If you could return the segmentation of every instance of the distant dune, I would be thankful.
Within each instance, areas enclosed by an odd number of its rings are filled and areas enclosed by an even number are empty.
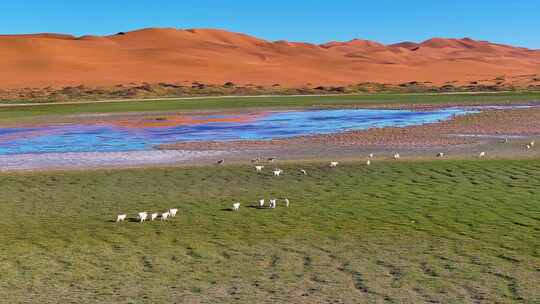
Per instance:
[[[363,82],[398,83],[413,81],[430,82],[441,84],[448,82],[462,83],[506,76],[515,76],[540,73],[540,51],[468,39],[450,39],[434,38],[420,43],[406,42],[389,45],[363,40],[354,40],[346,42],[331,42],[320,45],[282,41],[271,42],[242,34],[212,29],[145,29],[109,36],[90,36],[76,37],[58,34],[10,35],[0,35],[0,88],[10,88],[82,85],[111,85],[147,82],[200,82],[214,84],[229,82],[244,84],[298,86],[309,85],[345,85]]]

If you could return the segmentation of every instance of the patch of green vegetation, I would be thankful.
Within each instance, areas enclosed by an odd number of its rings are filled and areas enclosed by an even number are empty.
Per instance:
[[[501,93],[453,94],[380,94],[325,96],[284,96],[262,97],[239,97],[163,100],[147,100],[116,102],[102,102],[79,104],[40,105],[30,106],[8,107],[0,107],[0,120],[12,120],[51,115],[68,115],[94,113],[112,113],[135,112],[164,111],[179,111],[225,109],[233,109],[271,107],[301,107],[354,106],[398,105],[409,104],[443,104],[458,103],[462,104],[471,103],[506,103],[540,101],[540,92],[506,92]]]
[[[370,167],[354,162],[331,169],[324,163],[303,163],[282,165],[285,175],[277,178],[267,172],[257,175],[251,166],[172,168],[0,174],[2,193],[0,200],[0,293],[5,303],[37,302],[42,303],[276,303],[330,302],[349,303],[367,302],[412,303],[515,302],[536,303],[540,298],[540,191],[540,160],[516,161],[445,161],[427,162],[376,162]],[[167,222],[113,223],[116,214],[127,212],[133,218],[138,211],[161,211],[171,207],[180,207],[179,216]],[[259,209],[250,207],[260,198],[286,197],[291,200],[291,208]],[[234,201],[243,202],[239,212],[228,211]],[[298,167],[306,169],[310,176],[296,175]]]

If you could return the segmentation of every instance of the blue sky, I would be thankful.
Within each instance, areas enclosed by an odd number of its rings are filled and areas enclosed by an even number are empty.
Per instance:
[[[91,1],[59,0],[4,0],[0,5],[0,34],[13,34],[47,32],[67,33],[77,35],[92,34],[101,35],[147,27],[206,28],[217,28],[246,33],[270,40],[287,40],[319,43],[335,40],[347,40],[358,38],[374,40],[384,43],[391,43],[403,41],[420,41],[433,37],[467,37],[540,49],[540,0],[468,0],[417,0],[401,1],[379,0],[375,1],[361,0],[321,0],[225,1],[195,0],[189,1],[175,0],[95,0]]]

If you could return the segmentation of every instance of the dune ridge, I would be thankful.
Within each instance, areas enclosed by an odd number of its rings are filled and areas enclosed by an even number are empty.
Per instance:
[[[114,85],[145,82],[152,83],[163,82],[182,83],[200,82],[214,84],[229,82],[244,84],[296,86],[311,85],[347,85],[364,82],[389,83],[400,83],[410,81],[430,82],[436,84],[469,82],[508,76],[535,75],[540,73],[540,51],[525,48],[473,40],[469,38],[457,39],[432,38],[423,42],[405,42],[388,45],[366,40],[356,39],[345,42],[330,42],[320,45],[300,42],[278,41],[273,42],[243,34],[213,29],[197,29],[149,28],[107,36],[87,36],[77,37],[61,34],[0,35],[0,88],[53,87],[76,85]],[[523,76],[524,82],[538,81]]]

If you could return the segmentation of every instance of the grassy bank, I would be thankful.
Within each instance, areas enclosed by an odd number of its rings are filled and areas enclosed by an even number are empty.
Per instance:
[[[433,104],[466,103],[526,102],[540,100],[540,92],[507,92],[505,93],[454,94],[384,94],[328,96],[308,96],[249,97],[215,98],[165,100],[153,101],[149,100],[143,101],[103,102],[75,104],[41,105],[0,107],[0,120],[10,120],[51,115],[68,115],[90,113],[113,113],[159,111],[176,111],[199,110],[256,108],[263,107],[301,107],[324,106],[346,106],[357,105],[364,106],[402,104]]]
[[[331,171],[325,164],[285,165],[285,176],[274,178],[267,172],[258,176],[250,166],[149,169],[105,171],[1,174],[2,194],[0,198],[0,294],[6,303],[30,302],[49,303],[317,303],[321,302],[354,303],[372,302],[405,303],[435,302],[450,303],[539,302],[540,298],[540,191],[540,160],[526,161],[458,161],[379,163],[367,167],[359,163],[347,163]],[[180,215],[171,221],[140,224],[132,222],[117,224],[111,221],[117,213],[161,210],[174,206],[180,208]],[[283,196],[291,199],[291,207],[263,210],[247,207],[257,199]],[[244,204],[238,213],[229,211],[232,202],[237,200]],[[295,174],[300,166],[311,173],[306,177]]]

